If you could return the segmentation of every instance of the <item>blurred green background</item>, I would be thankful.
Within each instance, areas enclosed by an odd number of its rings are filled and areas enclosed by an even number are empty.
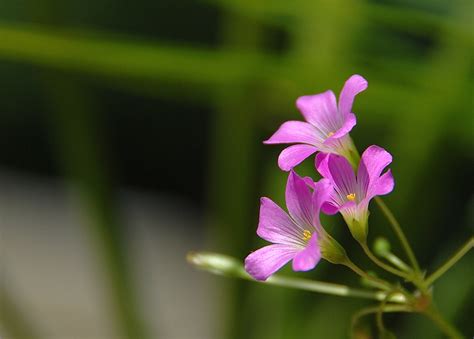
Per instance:
[[[360,151],[375,143],[392,152],[396,189],[386,200],[399,219],[423,267],[432,271],[473,233],[474,207],[472,174],[474,169],[473,68],[473,2],[428,0],[356,1],[170,0],[104,1],[4,0],[0,2],[0,178],[3,189],[1,224],[2,296],[0,307],[2,338],[279,338],[347,338],[351,314],[369,302],[314,294],[208,276],[190,269],[185,261],[186,250],[207,249],[242,258],[262,244],[255,235],[260,195],[282,202],[286,177],[275,164],[281,147],[261,145],[284,121],[301,119],[293,103],[298,96],[333,89],[337,94],[350,74],[359,73],[369,81],[369,89],[357,97],[353,111],[357,114],[358,124],[351,133]],[[468,338],[474,335],[474,273],[471,253],[436,283],[434,294],[443,315],[452,320]],[[87,307],[75,307],[73,295],[93,303],[89,287],[68,277],[71,271],[82,277],[81,270],[66,260],[62,266],[54,260],[74,252],[93,253],[82,262],[86,268],[93,267],[92,286],[102,286],[97,294],[107,306],[93,327],[87,320]],[[402,338],[441,338],[430,322],[418,315],[386,315],[386,325]],[[324,219],[324,224],[361,266],[374,269],[352,240],[340,217]],[[323,262],[311,273],[295,275],[358,286],[359,280],[347,270]],[[78,246],[76,237],[59,238],[63,210],[64,192],[79,215],[68,215],[71,233],[84,229],[84,239]],[[386,222],[375,207],[370,218],[370,237],[385,234],[398,254],[403,253]],[[131,195],[145,222],[144,231],[138,237],[133,215],[126,217]],[[317,178],[310,159],[297,171]],[[136,254],[149,249],[160,259],[144,261]],[[367,330],[371,329],[373,318],[367,317]],[[27,228],[20,220],[30,220]]]

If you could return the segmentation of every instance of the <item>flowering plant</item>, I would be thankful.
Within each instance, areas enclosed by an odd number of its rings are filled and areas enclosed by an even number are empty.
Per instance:
[[[380,196],[391,193],[394,187],[394,178],[390,170],[384,171],[393,159],[389,152],[376,145],[369,146],[360,156],[349,133],[356,124],[356,116],[351,110],[356,95],[367,89],[367,82],[361,75],[353,75],[346,82],[340,94],[338,104],[332,91],[299,97],[295,103],[306,121],[286,121],[264,144],[295,144],[286,148],[279,154],[278,165],[284,171],[289,171],[286,189],[286,199],[287,213],[269,198],[261,198],[260,213],[257,233],[263,240],[273,243],[251,253],[246,257],[244,266],[237,260],[218,254],[201,252],[189,254],[188,259],[195,265],[213,272],[248,279],[253,279],[269,284],[291,287],[335,295],[368,298],[379,301],[378,305],[361,310],[353,319],[353,327],[362,315],[377,313],[377,325],[382,338],[395,336],[385,328],[382,319],[382,314],[386,312],[416,312],[426,315],[448,336],[454,338],[462,338],[458,330],[442,317],[433,302],[432,289],[433,283],[470,250],[474,245],[474,238],[470,238],[453,256],[434,272],[428,275],[421,269],[410,245],[400,225]],[[386,280],[369,273],[354,263],[344,249],[325,229],[320,220],[320,213],[331,215],[340,213],[348,227],[349,231],[368,257],[378,266],[404,282]],[[293,271],[307,271],[315,268],[321,259],[347,267],[363,278],[367,289],[360,289],[318,281],[282,277],[273,274],[290,261]],[[399,239],[408,261],[403,260],[391,251],[389,242],[383,238],[377,238],[373,251],[366,242],[369,229],[369,209],[371,200],[375,200]],[[315,169],[322,177],[317,183],[310,177],[300,177],[293,168],[315,153]]]

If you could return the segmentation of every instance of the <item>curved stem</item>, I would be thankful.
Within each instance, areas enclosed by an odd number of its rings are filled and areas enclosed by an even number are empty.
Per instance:
[[[377,286],[383,288],[387,290],[393,290],[393,288],[391,284],[386,281],[370,275],[363,270],[355,264],[349,259],[346,260],[348,261],[344,264],[357,274],[365,279],[366,279],[372,282]]]
[[[459,339],[463,338],[463,335],[451,324],[445,319],[442,316],[438,311],[434,305],[431,306],[431,307],[424,312],[423,313],[434,322],[443,333],[449,338],[455,339]]]
[[[381,308],[380,306],[371,306],[373,307],[369,307],[363,308],[354,314],[351,319],[351,331],[352,333],[354,328],[362,317],[371,314],[379,312]],[[412,312],[411,308],[407,306],[403,305],[384,305],[383,308],[382,312],[388,313],[399,312]]]
[[[382,333],[386,331],[387,331],[384,325],[383,320],[383,313],[387,303],[393,295],[397,293],[398,292],[394,291],[387,294],[386,298],[383,300],[382,300],[378,310],[376,313],[376,322],[379,332]]]
[[[403,278],[407,280],[410,280],[409,276],[405,273],[386,264],[382,261],[377,258],[371,251],[367,245],[366,243],[361,243],[361,246],[369,258],[377,265],[383,269],[393,274]]]
[[[470,250],[474,247],[474,237],[471,237],[464,245],[459,248],[457,252],[441,266],[433,273],[427,278],[425,282],[427,286],[431,285],[448,270],[458,261]]]
[[[380,197],[375,197],[375,200],[380,209],[389,222],[393,230],[399,239],[406,254],[417,275],[420,275],[420,268],[418,262],[410,245],[399,223],[391,211],[388,207],[383,201]]]

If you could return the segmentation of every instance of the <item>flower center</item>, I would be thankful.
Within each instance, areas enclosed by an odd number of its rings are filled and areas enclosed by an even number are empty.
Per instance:
[[[303,240],[308,241],[310,238],[311,240],[312,235],[311,231],[307,230],[304,230],[303,233]]]
[[[356,199],[356,195],[355,193],[351,193],[347,195],[346,198],[350,201],[354,201]]]
[[[327,135],[328,138],[334,135],[336,133],[332,132],[329,132]]]

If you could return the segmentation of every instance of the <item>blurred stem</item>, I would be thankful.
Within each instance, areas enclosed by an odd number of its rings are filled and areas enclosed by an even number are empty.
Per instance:
[[[0,320],[2,331],[3,331],[2,336],[5,334],[8,338],[17,339],[40,339],[39,332],[28,319],[26,319],[24,314],[17,303],[13,300],[4,286],[2,286],[0,292]]]
[[[433,273],[427,278],[425,282],[427,287],[431,285],[448,270],[462,258],[466,254],[473,248],[474,244],[474,237],[471,237],[466,243],[457,250],[458,251]]]
[[[362,317],[366,316],[367,315],[379,312],[381,310],[381,306],[372,306],[370,307],[362,308],[352,316],[351,323],[351,332],[353,333],[355,327]],[[403,305],[393,305],[389,304],[391,305],[384,305],[382,309],[382,312],[390,313],[397,312],[413,312],[413,311],[409,306]]]
[[[451,324],[440,314],[435,305],[432,304],[428,309],[424,312],[423,313],[434,322],[437,326],[448,338],[457,339],[463,338],[463,335]]]
[[[291,278],[274,275],[268,279],[265,283],[278,286],[293,288],[332,295],[370,299],[380,300],[381,296],[385,294],[368,290],[358,289],[346,286],[347,285],[334,284],[325,282],[310,280]]]
[[[46,85],[53,102],[52,116],[53,130],[56,134],[56,140],[66,174],[72,179],[82,204],[87,214],[91,234],[95,239],[98,252],[108,280],[108,291],[114,307],[116,324],[121,327],[122,336],[129,339],[146,338],[144,327],[137,311],[135,296],[133,292],[123,235],[123,231],[116,216],[114,198],[108,179],[109,175],[105,172],[100,149],[101,144],[94,113],[90,99],[81,87],[69,78],[64,78],[59,74],[51,79]]]
[[[389,299],[393,294],[393,292],[386,295],[388,296],[383,300],[378,308],[378,310],[376,313],[376,324],[380,334],[384,333],[386,330],[386,329],[383,322],[383,313],[387,303]]]
[[[384,258],[392,264],[397,267],[401,270],[405,272],[410,273],[412,272],[412,269],[404,262],[399,258],[392,253],[387,253],[383,255],[383,259]]]
[[[377,258],[371,251],[369,247],[368,248],[367,243],[360,243],[364,251],[367,255],[376,265],[389,272],[393,274],[408,280],[410,280],[410,277],[405,273],[386,264],[382,261]]]
[[[256,157],[254,141],[259,113],[255,104],[259,94],[252,86],[255,75],[260,68],[258,59],[254,59],[248,64],[239,61],[221,72],[227,73],[231,68],[233,71],[247,69],[248,73],[238,81],[226,80],[224,84],[216,86],[213,98],[215,111],[211,155],[211,165],[210,209],[214,222],[210,233],[213,241],[213,246],[225,246],[225,250],[237,255],[247,252],[254,226],[253,212],[254,204],[248,204],[255,199],[257,183],[255,167]],[[247,51],[255,55],[260,54],[265,32],[261,24],[246,17],[239,16],[231,11],[221,17],[220,35],[222,41],[220,51],[231,54],[238,51],[238,55]],[[239,339],[248,336],[246,324],[258,322],[257,318],[249,312],[247,301],[250,287],[237,281],[230,281],[224,286],[226,294],[225,312],[220,312],[218,322],[225,324],[223,337],[231,339]],[[217,65],[211,65],[202,78],[207,78],[210,70],[215,69]]]
[[[353,271],[360,276],[374,283],[378,286],[382,288],[384,288],[388,290],[393,290],[393,288],[389,282],[388,284],[388,282],[373,276],[367,273],[355,264],[349,259],[348,260],[344,265],[351,269]]]
[[[187,257],[188,262],[198,268],[215,274],[224,275],[230,277],[239,278],[264,284],[292,288],[338,296],[363,298],[381,301],[387,299],[392,302],[404,304],[407,300],[404,294],[393,292],[387,298],[387,292],[381,291],[375,291],[353,288],[343,285],[305,279],[284,277],[277,274],[270,277],[265,281],[258,281],[254,279],[245,271],[241,262],[234,258],[217,253],[205,252],[197,252],[193,253],[189,253]],[[369,279],[376,279],[373,276]]]
[[[228,84],[240,84],[250,78],[253,79],[256,73],[252,71],[254,64],[265,60],[265,68],[258,68],[259,74],[272,74],[281,68],[277,58],[268,53],[238,51],[239,53],[221,48],[215,49],[194,48],[161,43],[147,43],[142,41],[119,39],[109,34],[100,34],[96,31],[61,29],[59,25],[48,26],[2,22],[0,24],[0,60],[11,60],[44,67],[53,70],[63,70],[85,74],[96,80],[107,79],[111,86],[125,87],[129,91],[136,91],[138,86],[143,91],[150,93],[145,87],[152,87],[152,94],[167,92],[158,84],[174,84],[175,95],[183,95],[183,87],[187,89],[186,98],[192,97],[190,90],[197,91],[202,96],[194,98],[201,101],[203,95],[220,89]],[[243,34],[244,37],[251,38],[255,35]]]
[[[414,270],[416,275],[421,276],[420,268],[418,262],[410,245],[399,223],[391,211],[388,207],[383,201],[380,197],[374,197],[377,204],[386,218],[389,222],[393,230],[399,239],[403,247]]]

